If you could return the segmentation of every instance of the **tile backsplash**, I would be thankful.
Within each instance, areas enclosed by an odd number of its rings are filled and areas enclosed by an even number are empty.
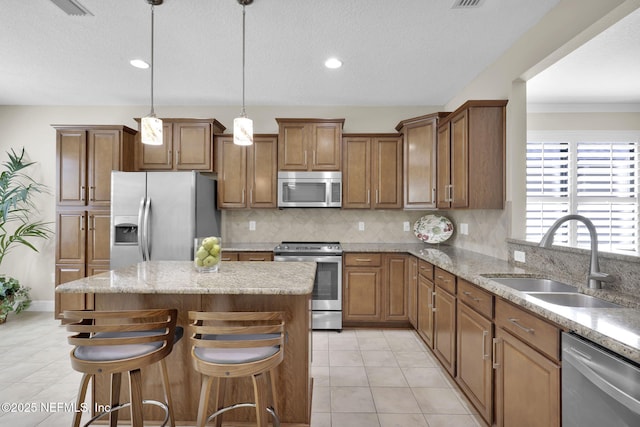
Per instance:
[[[454,224],[455,232],[447,244],[505,259],[508,253],[505,241],[508,227],[506,210],[432,211],[373,210],[348,210],[330,209],[316,209],[222,210],[222,234],[225,241],[237,243],[266,242],[278,242],[286,240],[315,241],[338,241],[344,243],[414,243],[418,241],[413,232],[413,226],[416,220],[425,214],[436,213],[450,218]],[[469,235],[460,235],[459,230],[459,223],[468,223]],[[409,222],[411,231],[404,231],[404,222]],[[255,230],[250,231],[250,222],[255,222]],[[359,224],[363,222],[364,230],[359,229]]]

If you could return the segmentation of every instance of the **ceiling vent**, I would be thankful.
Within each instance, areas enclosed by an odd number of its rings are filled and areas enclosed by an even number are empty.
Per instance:
[[[88,15],[93,16],[93,14],[76,0],[51,0],[52,4],[53,3],[61,9],[66,13],[71,16],[86,16]]]
[[[452,8],[458,8],[462,9],[471,8],[476,8],[481,6],[484,2],[484,0],[455,0],[453,5]]]

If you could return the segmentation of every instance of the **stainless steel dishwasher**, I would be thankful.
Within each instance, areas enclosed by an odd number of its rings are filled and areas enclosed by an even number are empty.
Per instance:
[[[635,427],[640,426],[640,367],[633,363],[583,338],[571,333],[562,333],[562,427],[598,427],[607,426],[616,427],[631,426]]]

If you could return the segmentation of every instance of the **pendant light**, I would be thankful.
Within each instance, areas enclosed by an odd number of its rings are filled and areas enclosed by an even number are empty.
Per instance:
[[[243,6],[242,13],[243,18],[242,33],[242,108],[240,117],[234,119],[234,125],[233,138],[234,144],[247,146],[253,144],[253,121],[246,117],[245,104],[245,14],[245,6],[250,5],[254,0],[237,0],[239,4]]]
[[[141,141],[143,144],[154,145],[163,145],[163,127],[162,120],[156,117],[154,109],[154,6],[162,4],[164,0],[146,0],[151,6],[151,60],[150,64],[151,78],[151,109],[149,115],[141,119]]]

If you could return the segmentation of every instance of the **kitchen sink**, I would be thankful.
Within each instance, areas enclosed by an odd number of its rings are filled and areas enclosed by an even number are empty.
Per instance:
[[[567,284],[548,279],[528,277],[490,277],[491,280],[512,288],[519,291],[526,292],[559,292],[570,293],[572,292],[577,293],[578,289]]]
[[[573,292],[569,293],[561,292],[526,292],[532,297],[556,305],[573,307],[596,308],[620,308],[623,306],[588,295]]]

